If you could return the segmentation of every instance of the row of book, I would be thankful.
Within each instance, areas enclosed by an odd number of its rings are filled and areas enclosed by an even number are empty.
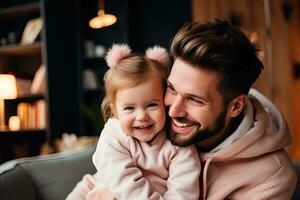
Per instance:
[[[22,102],[18,104],[17,109],[17,114],[20,119],[20,129],[45,129],[46,127],[46,119],[47,113],[46,108],[46,104],[45,100],[38,100],[32,103],[26,102]]]

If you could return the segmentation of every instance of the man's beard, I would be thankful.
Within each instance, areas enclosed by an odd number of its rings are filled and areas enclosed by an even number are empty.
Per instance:
[[[208,128],[201,130],[195,131],[194,133],[190,133],[190,134],[188,138],[181,138],[181,134],[176,132],[171,129],[171,118],[168,117],[166,124],[167,130],[167,136],[172,143],[173,144],[177,146],[183,147],[199,143],[199,142],[209,138],[217,134],[224,128],[225,124],[227,109],[226,107],[225,107],[211,127],[213,128]],[[189,121],[185,118],[182,118],[179,120],[184,121]]]

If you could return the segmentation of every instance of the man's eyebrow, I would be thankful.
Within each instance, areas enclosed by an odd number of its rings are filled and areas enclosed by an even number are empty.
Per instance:
[[[190,97],[198,99],[207,103],[211,103],[212,101],[210,97],[208,96],[196,94],[195,94],[188,93],[184,94],[184,96],[188,97],[192,98]],[[170,81],[168,79],[167,81],[167,85],[172,87],[173,89],[174,87]]]
[[[172,83],[168,80],[167,81],[167,85],[169,85],[173,87]]]
[[[191,97],[197,99],[198,99],[205,102],[206,103],[211,103],[212,102],[210,97],[202,95],[188,94],[190,93],[186,94],[187,97]]]

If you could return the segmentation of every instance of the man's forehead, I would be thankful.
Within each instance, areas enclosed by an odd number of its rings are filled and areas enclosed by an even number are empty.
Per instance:
[[[203,96],[210,96],[211,93],[218,92],[217,89],[217,85],[219,81],[219,77],[217,73],[217,72],[210,70],[202,68],[197,67],[199,66],[194,66],[180,59],[176,59],[174,63],[170,74],[168,78],[168,82],[177,90],[182,93]]]

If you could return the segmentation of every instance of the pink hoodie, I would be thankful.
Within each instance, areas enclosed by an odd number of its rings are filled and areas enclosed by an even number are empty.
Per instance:
[[[249,94],[249,98],[254,110],[254,120],[252,125],[239,138],[215,152],[199,153],[203,171],[200,178],[201,184],[202,199],[213,200],[233,199],[242,200],[265,200],[270,199],[287,200],[291,198],[296,182],[296,175],[293,166],[289,157],[283,148],[291,143],[291,138],[288,126],[281,113],[271,102],[258,92],[252,89]],[[237,130],[243,130],[239,126]]]
[[[231,136],[218,146],[214,152],[203,153],[199,153],[202,164],[202,170],[200,180],[202,200],[221,200],[225,199],[238,200],[268,200],[272,199],[281,200],[290,200],[296,184],[297,177],[290,159],[284,148],[291,143],[291,136],[287,124],[279,110],[267,99],[255,90],[251,90],[249,96],[253,111],[250,117],[254,118],[249,126],[245,129],[245,124],[241,123],[234,135],[235,139],[228,143]],[[87,186],[94,182],[88,179],[83,179],[75,188],[70,196],[74,195],[78,197],[80,193],[85,195]],[[104,191],[103,193],[98,193],[98,197],[109,193]],[[112,199],[113,197],[108,198],[97,198],[100,199]]]

